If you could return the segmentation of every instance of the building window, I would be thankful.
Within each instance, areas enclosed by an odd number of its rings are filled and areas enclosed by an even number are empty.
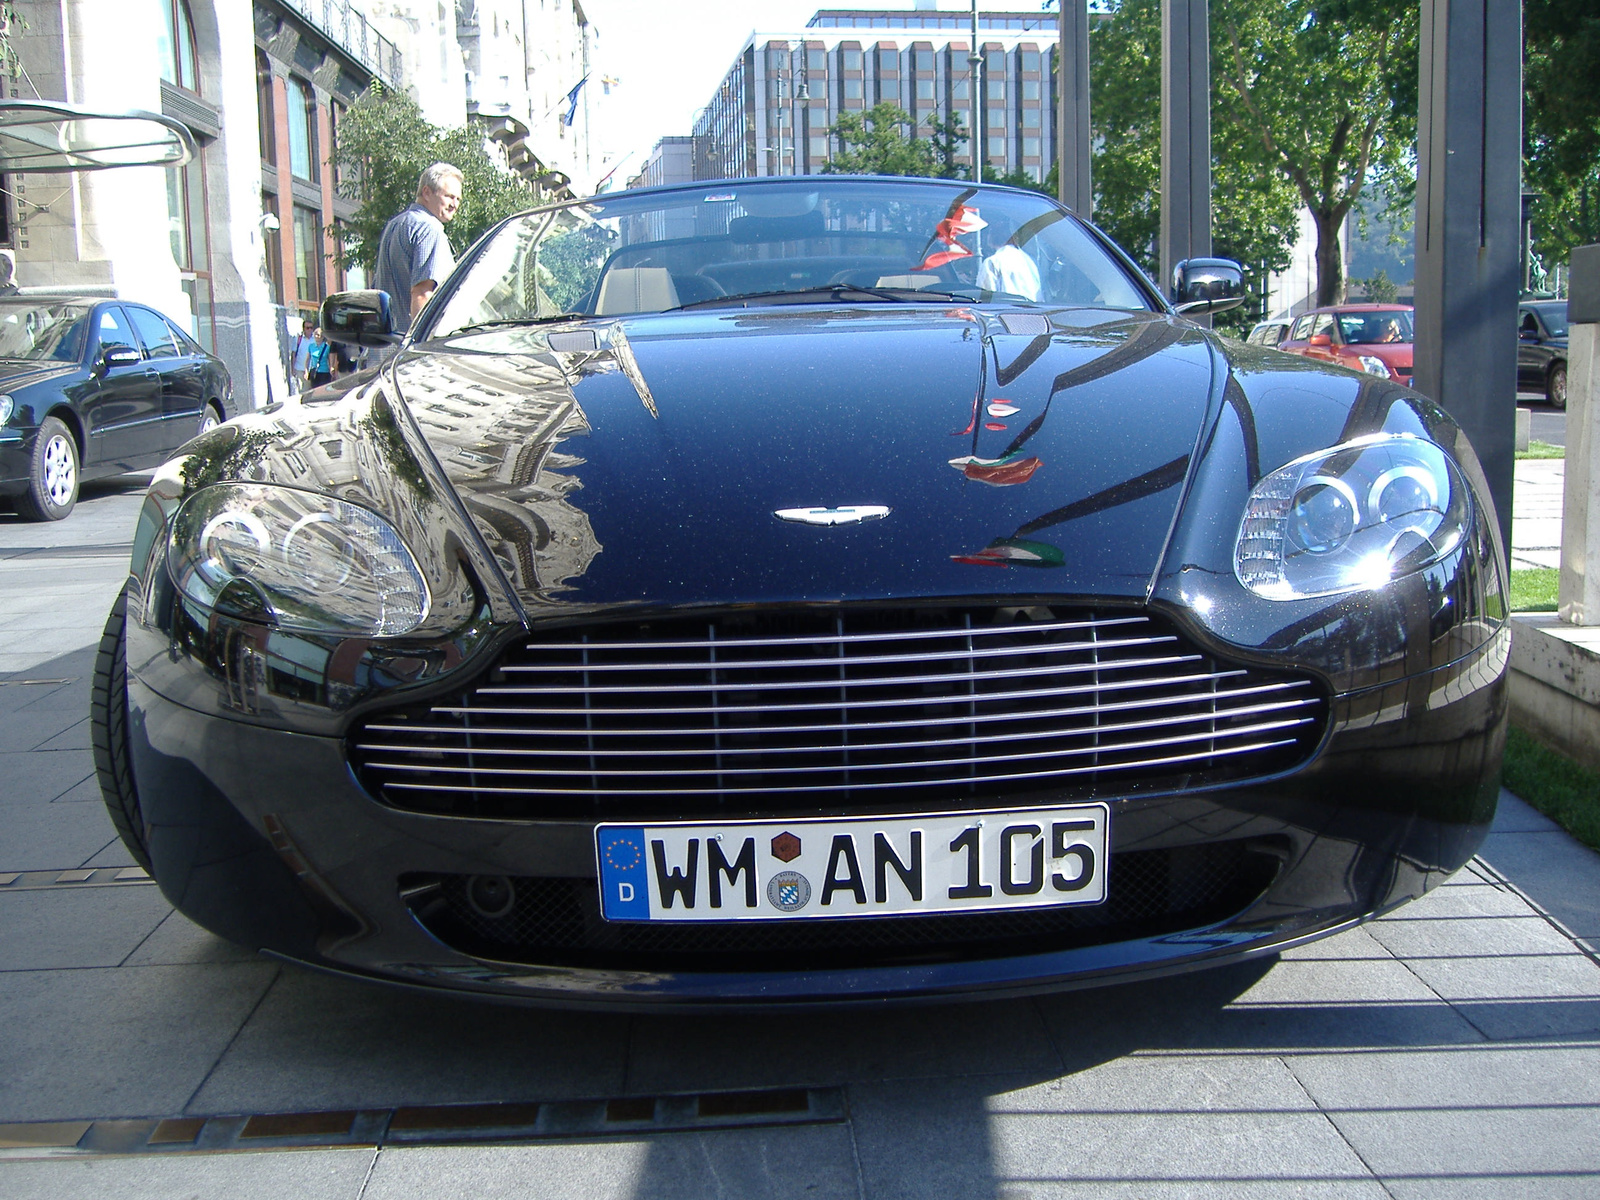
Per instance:
[[[200,90],[196,61],[196,46],[186,0],[162,0],[163,20],[157,31],[158,49],[162,78],[165,82],[197,94]]]
[[[1021,85],[1021,98],[1025,101],[1036,101],[1040,99],[1041,91],[1041,82],[1037,80],[1022,80]]]
[[[880,49],[878,55],[879,71],[887,73],[893,73],[898,71],[899,61],[898,51],[894,49]]]
[[[935,97],[935,85],[933,79],[917,79],[916,84],[916,96],[919,101],[932,101]]]
[[[1040,68],[1040,52],[1024,50],[1019,57],[1022,72],[1038,72]]]
[[[988,109],[987,125],[992,129],[1004,129],[1006,125],[1006,113],[1004,109],[996,108]]]
[[[846,100],[861,100],[863,93],[863,85],[860,79],[845,79],[843,83],[843,95]]]
[[[843,70],[848,71],[859,71],[863,69],[863,55],[860,49],[845,49],[842,53]]]
[[[828,157],[828,138],[824,136],[809,138],[808,152],[811,159],[818,162],[826,161]]]
[[[1024,158],[1039,158],[1041,153],[1041,138],[1024,136],[1022,140],[1022,154]]]
[[[808,49],[806,53],[807,72],[819,74],[826,74],[826,51],[819,49]]]
[[[992,50],[985,54],[985,73],[1004,77],[1007,69],[1006,58],[1004,51]]]
[[[294,258],[298,299],[303,304],[317,304],[323,297],[323,261],[320,219],[316,211],[297,205],[293,209]]]
[[[215,352],[215,335],[207,195],[205,187],[205,151],[201,150],[195,159],[183,167],[167,170],[168,223],[171,253],[179,270],[182,290],[189,296],[191,319],[189,332],[207,351]]]
[[[282,265],[281,248],[281,231],[277,228],[264,228],[264,250],[267,271],[274,303],[281,306],[284,302],[284,291],[281,270]],[[262,213],[281,220],[276,195],[263,192],[262,197]]]
[[[1021,113],[1021,126],[1025,129],[1036,129],[1040,127],[1041,119],[1040,109],[1035,108],[1024,108]]]
[[[256,56],[258,125],[259,148],[262,161],[268,164],[276,165],[276,139],[275,132],[273,74],[269,61],[265,55],[258,50]]]
[[[932,50],[918,48],[915,52],[915,70],[920,71],[934,71],[934,56]]]
[[[969,98],[969,78],[963,77],[951,81],[951,99],[965,101]]]
[[[319,179],[316,131],[316,106],[310,85],[292,75],[287,81],[287,110],[291,170],[294,175],[308,181],[315,182]]]
[[[989,79],[987,83],[987,99],[994,101],[1003,101],[1006,97],[1006,83],[1004,79]]]

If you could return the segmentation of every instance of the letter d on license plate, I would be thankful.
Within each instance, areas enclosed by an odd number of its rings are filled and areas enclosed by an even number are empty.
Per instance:
[[[867,917],[1096,904],[1105,900],[1109,813],[1106,804],[1090,804],[1047,810],[859,818],[747,822],[735,824],[599,825],[595,833],[602,916],[611,921],[708,921]]]

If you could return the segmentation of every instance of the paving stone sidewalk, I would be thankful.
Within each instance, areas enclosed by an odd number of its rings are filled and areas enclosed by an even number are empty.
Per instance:
[[[1600,1185],[1600,858],[1510,795],[1479,859],[1432,895],[1366,927],[1264,961],[1163,981],[996,1003],[729,1017],[610,1016],[498,1007],[354,983],[279,965],[220,942],[173,913],[150,883],[131,882],[93,781],[85,713],[94,642],[121,578],[139,490],[100,488],[61,526],[23,525],[0,515],[0,880],[0,969],[0,1197],[333,1197],[917,1197],[1595,1197]],[[509,1144],[408,1144],[392,1131],[417,1105],[539,1103],[547,1134]],[[163,1118],[179,1140],[167,1150],[122,1153]],[[746,1116],[718,1116],[704,1097],[757,1092]],[[298,1113],[299,1135],[274,1136],[278,1113]],[[307,1133],[343,1121],[348,1135]]]

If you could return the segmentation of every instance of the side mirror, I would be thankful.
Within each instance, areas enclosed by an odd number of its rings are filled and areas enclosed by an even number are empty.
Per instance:
[[[389,294],[379,289],[335,293],[326,298],[321,307],[321,325],[327,339],[332,342],[358,346],[379,347],[396,344],[402,339],[394,332]]]
[[[1212,258],[1196,258],[1182,261],[1174,267],[1171,298],[1176,313],[1197,315],[1222,312],[1242,304],[1244,300],[1243,269],[1240,264],[1231,260]]]
[[[1537,342],[1541,340],[1537,331],[1532,329],[1524,329],[1519,330],[1519,338],[1524,341]]]
[[[1308,339],[1308,345],[1318,347],[1330,347],[1332,344],[1331,336],[1325,333],[1312,335]]]
[[[99,360],[100,370],[107,371],[116,367],[136,365],[142,361],[142,356],[139,350],[127,345],[115,344],[102,348]]]

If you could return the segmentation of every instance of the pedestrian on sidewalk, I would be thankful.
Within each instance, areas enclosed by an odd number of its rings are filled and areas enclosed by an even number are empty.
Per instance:
[[[314,323],[310,316],[302,319],[302,327],[293,344],[291,360],[291,390],[295,392],[301,391],[308,387],[308,356],[312,338]]]
[[[308,364],[308,383],[311,388],[330,382],[333,377],[331,357],[332,345],[327,342],[323,329],[319,326],[313,330],[312,340],[308,346],[307,360]]]

